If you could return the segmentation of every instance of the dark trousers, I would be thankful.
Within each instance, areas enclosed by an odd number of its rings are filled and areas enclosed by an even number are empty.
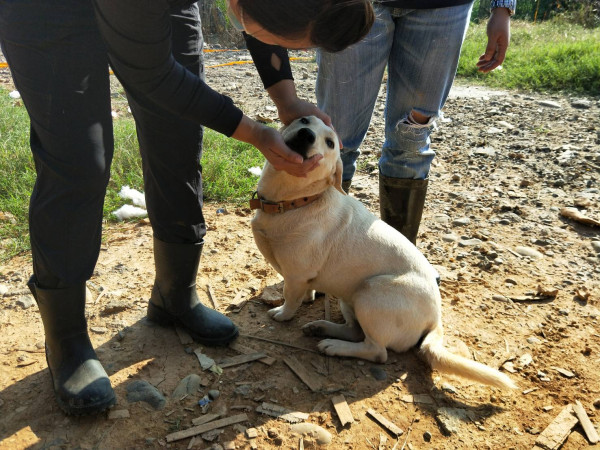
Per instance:
[[[97,29],[91,0],[0,0],[0,44],[31,120],[30,140],[37,176],[30,202],[29,220],[34,272],[40,285],[47,288],[69,287],[91,278],[100,250],[104,197],[109,180],[114,148],[107,52]],[[202,208],[201,154],[203,129],[199,124],[182,119],[135,94],[135,88],[124,85],[135,120],[142,159],[145,193],[149,217],[156,237],[168,243],[193,243],[201,241],[206,232]],[[197,4],[174,8],[171,12],[174,57],[199,76],[203,76],[202,46],[203,42]]]

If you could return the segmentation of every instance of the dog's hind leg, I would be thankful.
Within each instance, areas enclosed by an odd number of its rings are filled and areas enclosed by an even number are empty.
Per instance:
[[[326,339],[319,342],[318,347],[320,351],[330,356],[347,356],[369,360],[378,363],[384,363],[387,359],[387,350],[368,337],[367,337],[361,342],[352,342],[334,339]]]
[[[289,277],[284,279],[284,287],[283,291],[284,297],[284,304],[268,311],[269,316],[278,321],[284,321],[292,319],[295,313],[305,299],[312,296],[312,291],[308,289],[308,280],[293,279]]]
[[[308,323],[302,327],[303,333],[310,336],[331,337],[354,342],[362,341],[365,337],[351,307],[344,302],[340,300],[340,308],[345,320],[345,324],[339,324],[324,320],[313,321]]]

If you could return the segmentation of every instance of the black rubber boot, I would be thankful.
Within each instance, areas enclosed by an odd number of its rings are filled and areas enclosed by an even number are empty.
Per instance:
[[[379,174],[380,210],[381,219],[404,235],[410,241],[415,245],[424,207],[428,182],[428,179],[422,180],[392,178]]]
[[[37,302],[44,326],[46,347],[46,357],[57,401],[61,409],[68,415],[85,415],[99,413],[113,406],[117,401],[108,377],[93,348],[88,335],[85,314],[85,283],[66,289],[44,289],[36,285],[36,280],[33,276],[28,282],[28,286]]]
[[[342,183],[342,189],[348,194],[352,183],[352,179],[348,179],[350,180],[343,180]]]
[[[410,241],[415,245],[424,207],[428,183],[428,179],[421,180],[392,178],[379,174],[380,208],[380,215],[382,220],[400,232]],[[439,286],[441,280],[439,274],[436,274],[436,281]]]
[[[164,242],[154,237],[154,254],[156,274],[154,286],[148,308],[148,319],[164,326],[175,325],[182,327],[197,341],[206,345],[225,345],[236,338],[239,332],[234,323],[227,317],[215,310],[205,306],[199,301],[196,290],[196,278],[203,246],[203,242],[195,244],[173,244]]]

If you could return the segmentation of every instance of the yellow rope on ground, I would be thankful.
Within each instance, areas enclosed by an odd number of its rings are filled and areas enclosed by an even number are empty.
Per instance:
[[[254,62],[251,60],[243,60],[241,61],[237,61],[226,63],[208,66],[205,68],[213,68],[233,65],[244,64],[249,64]],[[311,57],[291,57],[289,61],[308,60],[314,59]],[[204,52],[214,52],[235,51],[242,51],[240,50],[218,50],[204,50]],[[0,68],[8,68],[8,63],[4,62],[0,62]],[[114,74],[112,70],[108,73]]]

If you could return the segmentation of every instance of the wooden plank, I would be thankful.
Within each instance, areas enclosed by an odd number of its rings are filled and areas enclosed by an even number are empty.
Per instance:
[[[214,309],[217,310],[219,305],[216,297],[213,290],[211,285],[209,284],[206,285],[209,298],[210,299]]]
[[[208,414],[192,419],[192,424],[196,426],[204,424],[212,421],[222,416],[222,414]]]
[[[238,312],[244,307],[247,302],[248,304],[248,300],[246,297],[250,294],[245,290],[242,290],[238,291],[234,298],[229,304],[227,308],[230,309],[234,310],[234,312]]]
[[[386,418],[372,409],[368,409],[367,414],[395,437],[399,437],[404,431],[397,426]]]
[[[313,392],[317,392],[321,390],[322,386],[320,381],[314,377],[314,375],[310,372],[293,356],[290,356],[283,359],[284,361],[290,368]]]
[[[576,400],[576,402],[573,408],[576,415],[585,432],[589,442],[593,445],[599,441],[599,436],[595,428],[589,418],[583,406],[580,401]]]
[[[256,353],[238,355],[233,357],[223,359],[218,363],[218,367],[225,368],[250,362],[264,358],[268,355],[262,352],[254,352]]]
[[[331,400],[342,426],[346,426],[348,424],[354,423],[354,419],[351,411],[348,405],[344,396],[342,395],[333,396]]]
[[[542,432],[538,437],[535,442],[537,446],[547,450],[557,450],[562,445],[578,422],[577,418],[573,413],[573,405],[569,403]]]
[[[242,354],[251,354],[256,351],[241,344],[236,341],[233,342],[228,345],[232,349]],[[257,361],[270,366],[276,362],[275,358],[268,356],[266,358],[262,358]]]
[[[230,417],[214,421],[180,431],[172,433],[166,436],[167,442],[172,442],[190,437],[216,429],[248,420],[248,416],[244,413],[236,415]]]
[[[256,411],[268,415],[285,420],[291,423],[297,423],[302,422],[308,419],[309,414],[291,410],[282,406],[265,402],[264,401],[261,405],[256,408]]]

